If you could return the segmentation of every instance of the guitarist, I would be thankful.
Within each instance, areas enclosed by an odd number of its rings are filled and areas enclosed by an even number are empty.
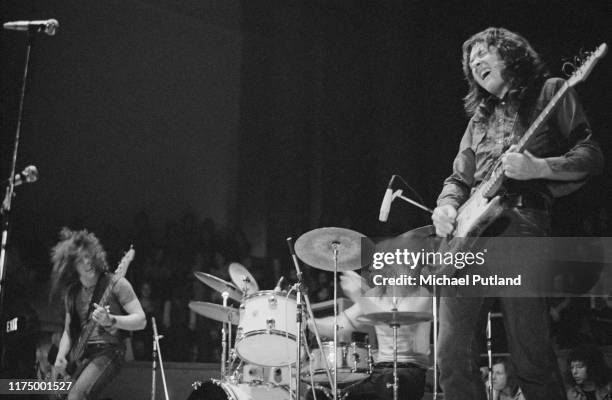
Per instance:
[[[52,280],[52,294],[60,293],[64,295],[66,312],[65,325],[54,366],[59,373],[66,376],[68,363],[77,362],[77,372],[68,371],[73,383],[67,399],[96,399],[103,389],[118,373],[124,359],[124,331],[143,330],[146,324],[145,315],[130,283],[123,276],[115,282],[113,274],[108,272],[108,268],[105,251],[95,235],[85,230],[75,231],[64,228],[60,234],[60,240],[52,250],[51,256],[53,265]],[[68,360],[70,349],[82,340],[87,341],[82,360]],[[114,284],[106,308],[97,304],[107,287]],[[90,318],[96,325],[88,339],[81,336]]]
[[[497,159],[511,147],[564,83],[562,79],[550,78],[541,58],[524,38],[503,28],[489,28],[474,35],[463,44],[463,71],[469,87],[464,106],[470,119],[453,164],[453,172],[445,181],[432,217],[437,236],[443,237],[452,236],[459,207],[470,197],[471,190],[483,180]],[[504,188],[504,212],[484,231],[484,236],[546,236],[549,230],[551,202],[553,198],[565,195],[579,188],[590,175],[597,173],[602,169],[603,159],[599,146],[592,138],[588,122],[574,91],[570,89],[561,100],[544,126],[536,134],[525,152],[507,152],[501,159],[506,181]],[[519,385],[528,400],[560,400],[566,398],[550,339],[548,310],[544,298],[506,298],[500,299],[512,362],[517,368]],[[441,386],[447,400],[485,400],[486,396],[478,365],[479,331],[492,300],[484,297],[454,297],[443,292],[440,307],[439,360]]]

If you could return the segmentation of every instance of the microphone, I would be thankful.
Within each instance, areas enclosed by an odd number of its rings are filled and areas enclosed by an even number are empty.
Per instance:
[[[28,166],[20,173],[15,174],[14,181],[14,186],[18,186],[25,183],[32,183],[37,181],[39,174],[36,166],[31,165]]]
[[[383,222],[387,221],[390,209],[391,204],[393,200],[393,193],[392,186],[396,175],[393,175],[390,180],[386,190],[381,204],[379,216],[379,221]]]
[[[284,275],[283,277],[282,275],[278,282],[275,288],[274,287],[274,292],[276,293],[281,292],[281,284],[284,279]]]
[[[48,35],[52,36],[55,35],[57,28],[59,28],[59,22],[55,19],[50,19],[46,20],[22,21],[17,21],[7,22],[3,24],[4,29],[8,30],[23,31],[32,31],[39,32],[41,31]]]

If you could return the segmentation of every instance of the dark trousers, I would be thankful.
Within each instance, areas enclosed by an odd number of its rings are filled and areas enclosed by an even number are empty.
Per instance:
[[[548,308],[544,298],[532,297],[515,298],[511,297],[501,297],[500,299],[511,360],[517,368],[519,384],[527,400],[560,400],[565,399],[562,383],[551,341]],[[439,349],[438,354],[440,373],[440,384],[443,390],[445,400],[486,400],[486,395],[479,368],[479,343],[485,339],[476,336],[486,319],[486,313],[490,307],[492,299],[484,297],[458,297],[443,291],[440,303],[440,330],[438,340]],[[506,211],[502,216],[485,234],[500,236],[545,236],[548,232],[548,216],[545,212],[529,209],[513,208]],[[519,263],[522,259],[510,260]],[[525,280],[531,279],[526,275]]]
[[[368,379],[349,388],[347,400],[393,400],[393,388],[386,385],[393,383],[393,372],[392,363],[384,363],[384,366],[375,366],[372,374]],[[419,400],[423,397],[426,377],[426,373],[425,369],[415,365],[405,365],[397,368],[398,374],[399,387],[398,394],[398,399],[405,400]],[[322,391],[317,391],[317,400],[328,399]],[[311,400],[313,398],[310,390],[305,398]]]

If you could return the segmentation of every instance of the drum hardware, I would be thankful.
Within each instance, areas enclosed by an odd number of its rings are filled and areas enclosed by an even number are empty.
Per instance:
[[[423,322],[431,321],[432,315],[426,312],[420,312],[398,311],[397,306],[397,298],[393,296],[393,309],[389,312],[378,312],[365,314],[356,318],[358,321],[364,323],[372,325],[382,324],[390,326],[393,330],[393,384],[387,384],[387,388],[392,387],[394,400],[398,400],[398,395],[399,383],[397,373],[397,331],[400,326],[413,324]]]
[[[357,383],[366,379],[371,375],[373,368],[371,346],[367,344],[359,342],[353,342],[351,343],[341,343],[336,354],[339,354],[339,367],[337,370],[338,383],[342,385]],[[323,342],[323,346],[318,349],[314,349],[310,355],[310,367],[308,372],[301,374],[301,379],[305,382],[311,382],[319,384],[326,381],[325,376],[326,366],[334,362],[335,355],[332,351],[333,349],[333,342]],[[323,360],[330,361],[326,364]]]
[[[239,302],[243,299],[243,292],[235,285],[222,279],[207,273],[196,271],[194,274],[196,278],[208,286],[220,293],[227,291],[230,298]]]
[[[156,322],[155,317],[152,317],[151,320],[153,331],[153,341],[152,378],[151,399],[155,400],[156,390],[156,381],[157,361],[158,358],[161,371],[162,381],[164,389],[165,399],[169,400],[169,396],[167,386],[160,345],[159,344],[159,340],[164,336],[158,334]]]
[[[433,353],[434,351],[433,360],[433,400],[437,400],[438,396],[438,370],[437,365],[438,355],[437,351],[438,351],[437,345],[438,341],[438,315],[437,296],[437,292],[436,285],[433,285],[432,299],[433,325]]]
[[[296,362],[296,345],[299,329],[296,323],[296,316],[297,310],[296,299],[288,293],[284,292],[278,293],[268,290],[263,290],[245,297],[240,312],[240,321],[235,348],[239,357],[251,363],[267,367],[285,366]],[[274,352],[269,351],[273,348]]]
[[[239,288],[242,292],[245,297],[249,295],[257,292],[260,290],[258,285],[255,279],[251,273],[241,264],[235,262],[230,264],[228,268],[231,279],[235,286]]]
[[[198,301],[190,301],[188,305],[191,310],[200,315],[224,323],[228,322],[234,325],[239,325],[239,309],[231,307],[224,307],[224,306],[208,302]]]
[[[188,400],[198,400],[227,398],[225,399],[229,400],[291,400],[295,398],[284,385],[277,385],[269,382],[262,384],[238,383],[217,379],[212,379],[205,382],[197,381],[192,384],[194,391],[188,398]]]
[[[292,238],[288,237],[286,240],[296,271],[296,276],[298,280],[295,287],[296,288],[297,298],[296,320],[298,324],[298,328],[301,333],[298,339],[296,359],[298,360],[297,365],[297,372],[296,393],[298,397],[301,389],[301,341],[304,334],[304,330],[302,327],[302,307],[301,300],[303,296],[306,306],[308,317],[314,321],[314,316],[307,292],[303,292],[302,276],[302,272],[299,266],[299,262],[292,242]],[[325,369],[329,383],[332,386],[333,378],[327,358],[324,358],[325,362]],[[321,339],[315,323],[314,328],[315,337],[319,347],[322,347]],[[281,277],[277,286],[278,288],[283,278]],[[307,343],[305,339],[303,343]]]
[[[330,227],[316,229],[305,233],[298,238],[295,245],[295,251],[301,260],[315,268],[334,272],[334,288],[333,292],[334,306],[334,348],[333,353],[337,355],[338,333],[338,324],[337,291],[338,271],[356,270],[362,267],[361,254],[362,243],[374,247],[370,240],[358,232],[343,228]],[[333,400],[337,400],[338,393],[337,370],[337,357],[334,357],[332,393],[333,393]]]
[[[222,332],[221,336],[222,342],[221,367],[221,377],[224,377],[226,374],[227,361],[228,361],[227,335],[229,332],[229,337],[231,341],[231,330],[226,329],[226,325],[229,325],[229,329],[231,329],[231,323],[229,322],[223,321],[222,328]],[[227,300],[230,294],[226,291],[222,291],[223,307],[227,309]]]

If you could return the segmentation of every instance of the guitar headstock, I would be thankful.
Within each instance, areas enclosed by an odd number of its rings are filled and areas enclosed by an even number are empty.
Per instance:
[[[134,258],[135,254],[135,250],[131,246],[130,248],[125,254],[123,257],[114,273],[116,278],[120,278],[125,276],[128,267]]]
[[[570,87],[574,86],[578,83],[586,80],[588,76],[593,69],[596,64],[600,59],[604,57],[607,52],[608,47],[606,43],[602,43],[602,44],[588,56],[579,68],[568,78],[567,82]]]

